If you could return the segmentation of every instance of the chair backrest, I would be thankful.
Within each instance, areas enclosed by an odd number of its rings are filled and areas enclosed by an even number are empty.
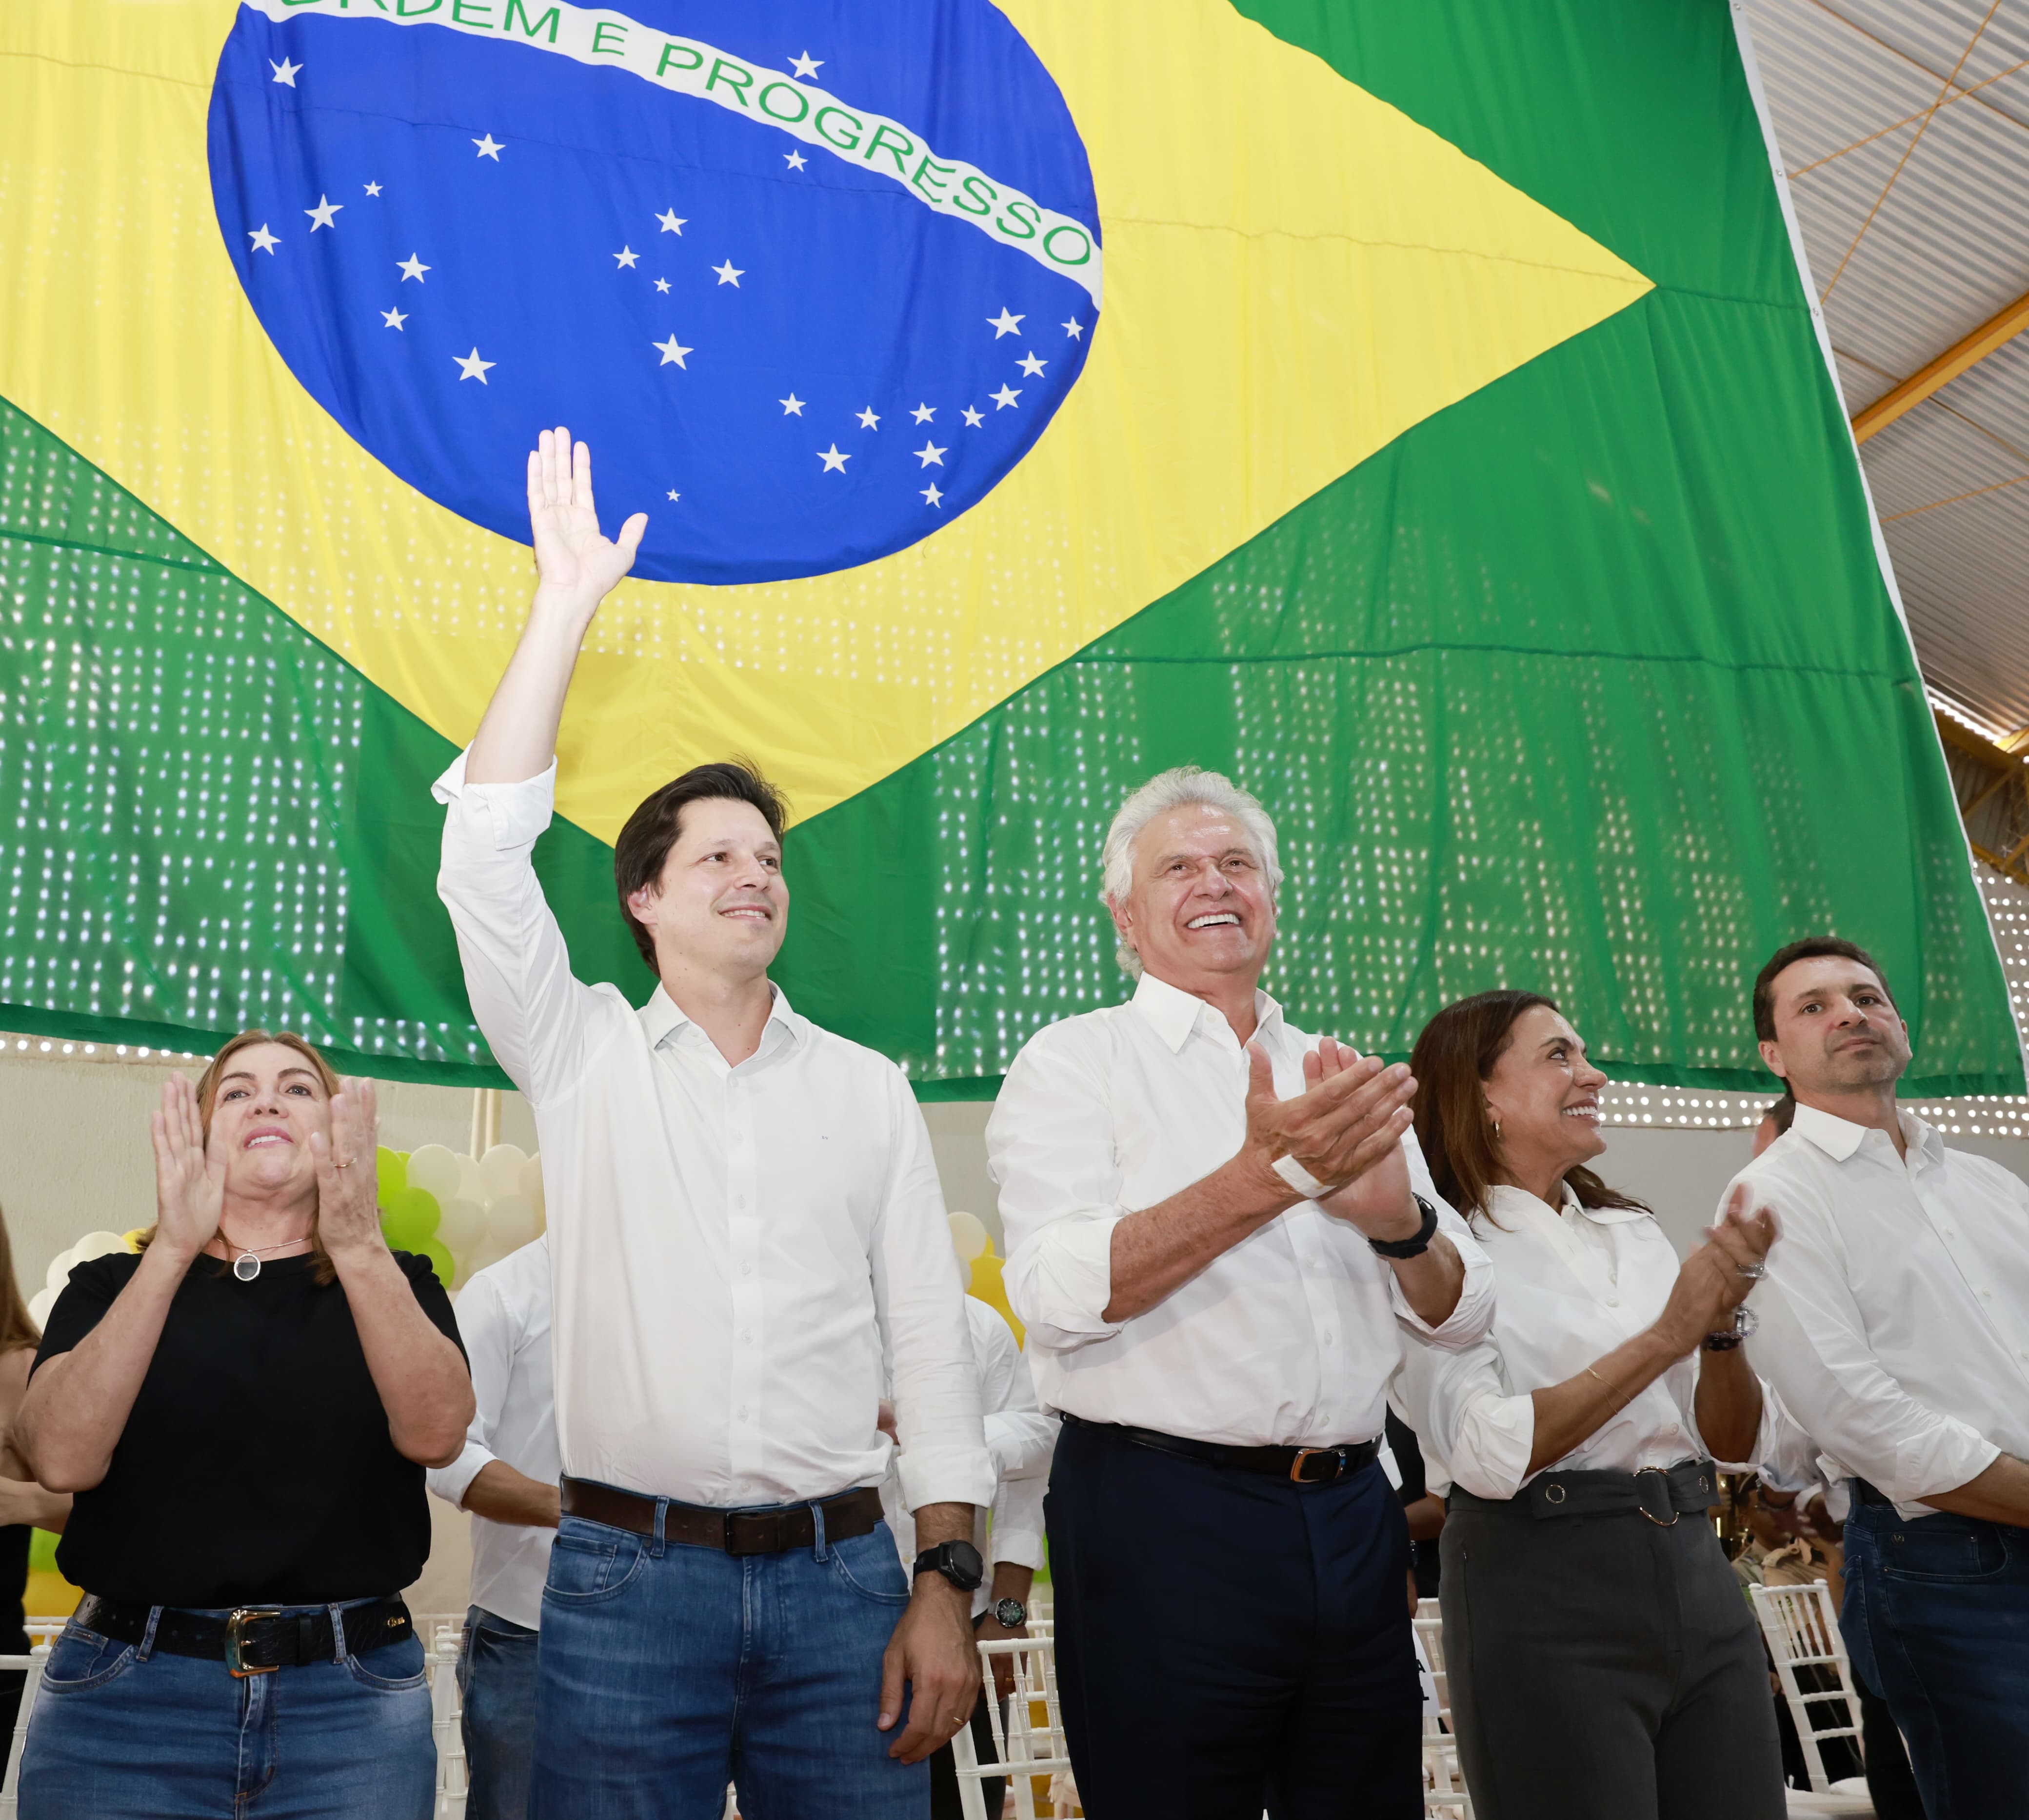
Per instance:
[[[1006,1778],[1010,1781],[1019,1820],[1036,1820],[1034,1779],[1069,1776],[1071,1766],[1065,1743],[1054,1662],[1054,1639],[1031,1637],[983,1641],[977,1644],[985,1685],[992,1686],[996,1658],[1007,1659],[1013,1672],[1014,1686],[1003,1720],[999,1701],[988,1700],[994,1760],[983,1764],[977,1760],[970,1725],[962,1727],[951,1740],[961,1807],[966,1820],[988,1820],[981,1785],[985,1780]]]
[[[1471,1803],[1458,1761],[1456,1737],[1451,1731],[1452,1713],[1448,1673],[1443,1650],[1441,1617],[1419,1615],[1412,1622],[1421,1666],[1427,1671],[1437,1708],[1434,1714],[1426,1705],[1424,1718],[1423,1760],[1425,1812],[1450,1817],[1450,1820],[1472,1820]]]
[[[1820,1741],[1829,1737],[1848,1737],[1856,1754],[1861,1750],[1858,1707],[1848,1656],[1826,1583],[1815,1580],[1804,1584],[1750,1587],[1752,1601],[1796,1730],[1812,1791],[1827,1792],[1831,1785],[1823,1760]]]
[[[32,1706],[35,1703],[48,1651],[46,1644],[35,1648],[28,1656],[0,1655],[0,1671],[24,1671],[24,1681],[6,1761],[4,1778],[0,1778],[0,1820],[13,1820],[18,1811],[18,1786],[21,1756]]]
[[[455,1675],[462,1641],[462,1617],[416,1620],[417,1635],[426,1640],[426,1666],[432,1696],[433,1734],[437,1759],[436,1794],[432,1820],[465,1820],[469,1785],[462,1737],[462,1699]]]

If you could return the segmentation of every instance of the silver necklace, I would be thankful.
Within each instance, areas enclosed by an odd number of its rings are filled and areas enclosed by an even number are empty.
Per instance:
[[[254,1248],[240,1246],[232,1265],[232,1273],[239,1281],[250,1282],[258,1277],[262,1268],[262,1259],[265,1254],[305,1242],[299,1238],[265,1247]],[[218,1236],[229,1249],[237,1245],[224,1232],[221,1224],[218,1229]]]

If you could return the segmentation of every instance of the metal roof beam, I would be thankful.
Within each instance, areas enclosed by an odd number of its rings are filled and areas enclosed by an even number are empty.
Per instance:
[[[1851,425],[1857,441],[1862,443],[1951,382],[2029,326],[2029,293],[2023,294],[1975,330],[1855,415]]]

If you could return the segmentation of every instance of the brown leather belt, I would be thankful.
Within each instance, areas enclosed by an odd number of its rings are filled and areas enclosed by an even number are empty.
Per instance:
[[[734,1557],[761,1554],[814,1547],[817,1537],[814,1510],[822,1510],[827,1540],[848,1540],[870,1533],[882,1519],[883,1510],[877,1489],[864,1487],[829,1499],[766,1510],[729,1511],[670,1502],[663,1505],[662,1535],[666,1541],[718,1550]],[[601,1484],[566,1476],[560,1484],[562,1513],[647,1536],[655,1536],[658,1500]]]

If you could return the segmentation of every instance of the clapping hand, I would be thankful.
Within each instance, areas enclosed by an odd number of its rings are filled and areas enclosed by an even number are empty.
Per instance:
[[[194,1087],[183,1075],[174,1075],[164,1084],[161,1108],[150,1115],[151,1135],[156,1162],[158,1205],[157,1242],[165,1242],[185,1259],[195,1258],[217,1234],[221,1213],[225,1163],[222,1150],[215,1146],[208,1150]]]
[[[1400,1141],[1412,1122],[1408,1105],[1416,1086],[1405,1066],[1385,1067],[1378,1058],[1359,1057],[1327,1038],[1304,1060],[1307,1090],[1293,1099],[1281,1100],[1275,1093],[1271,1064],[1256,1045],[1248,1045],[1250,1075],[1246,1107],[1249,1142],[1270,1166],[1280,1156],[1289,1155],[1317,1179],[1335,1186],[1328,1209],[1366,1229],[1368,1219],[1390,1230],[1369,1236],[1400,1237],[1402,1209],[1413,1210]]]
[[[540,446],[528,458],[527,486],[534,553],[540,579],[539,592],[565,598],[588,619],[599,602],[630,570],[647,522],[646,514],[636,513],[623,522],[618,540],[608,540],[600,532],[594,500],[590,451],[582,441],[573,445],[566,427],[540,432]]]
[[[1707,1334],[1722,1329],[1765,1273],[1765,1257],[1780,1233],[1780,1224],[1772,1209],[1753,1209],[1753,1192],[1744,1183],[1733,1190],[1719,1221],[1706,1230],[1706,1242],[1685,1260],[1660,1323],[1689,1351],[1695,1349]]]
[[[325,1250],[332,1256],[384,1246],[377,1203],[377,1112],[373,1083],[364,1079],[346,1079],[330,1103],[330,1134],[312,1131],[308,1140],[317,1167],[319,1192],[317,1232]]]

